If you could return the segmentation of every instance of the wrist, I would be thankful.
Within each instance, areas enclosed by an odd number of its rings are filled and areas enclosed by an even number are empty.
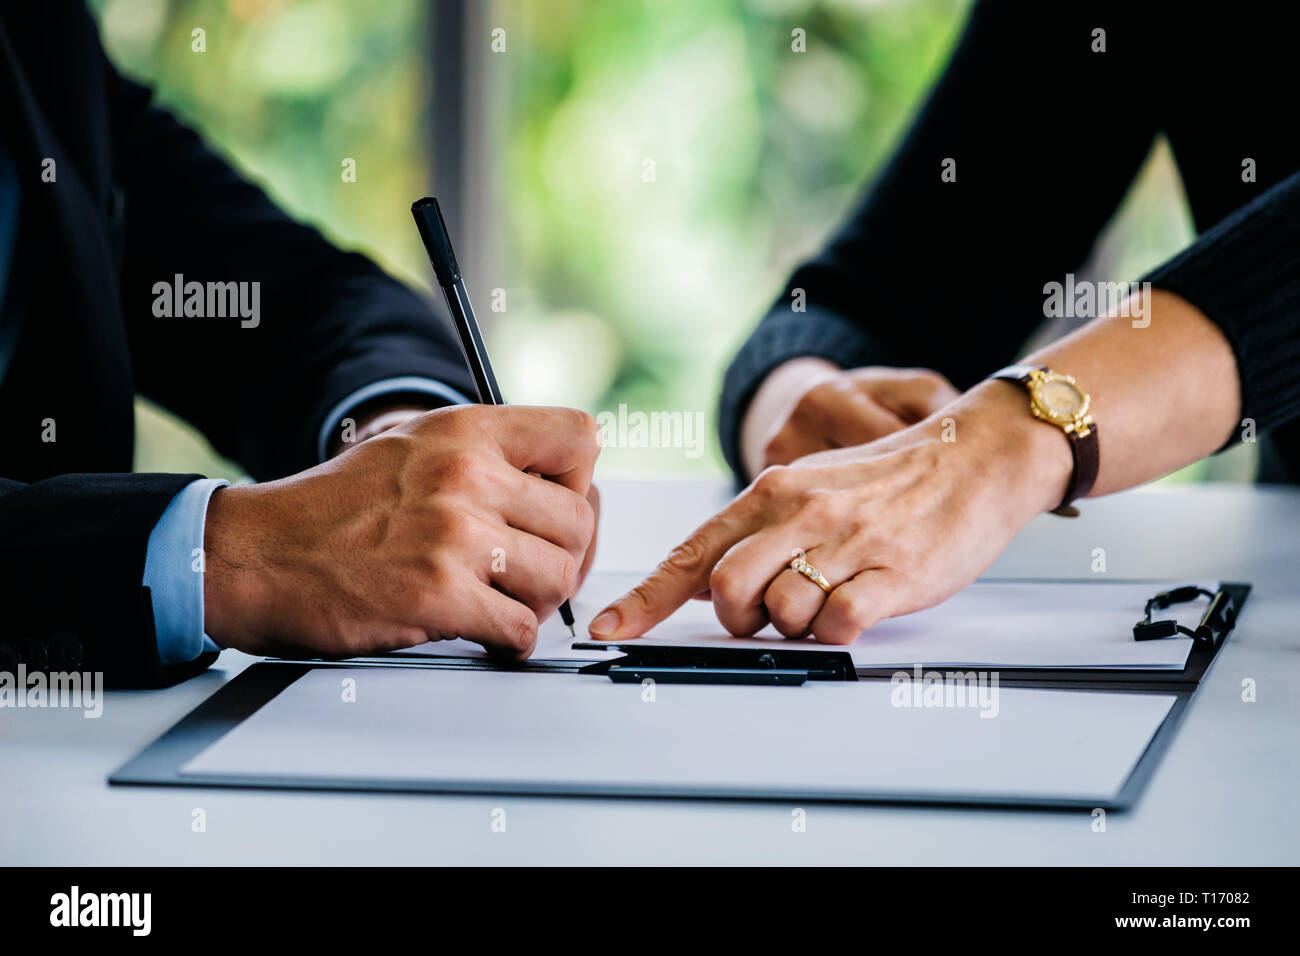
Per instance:
[[[204,632],[221,646],[244,650],[256,633],[263,603],[264,588],[262,563],[256,556],[255,541],[267,531],[251,513],[257,493],[253,487],[231,488],[217,489],[209,501],[204,531]]]
[[[1024,508],[1027,519],[1056,508],[1067,493],[1074,470],[1074,458],[1068,437],[1059,427],[1035,418],[1030,411],[1029,398],[1024,389],[1012,382],[1000,380],[986,380],[973,387],[955,402],[930,419],[941,425],[950,418],[956,443],[965,446],[993,486],[1013,496]]]
[[[342,434],[331,441],[327,450],[328,457],[334,457],[351,447],[355,446],[384,431],[402,424],[412,418],[430,411],[430,407],[405,403],[400,405],[392,405],[359,409],[351,418],[354,424],[349,440],[344,441]]]

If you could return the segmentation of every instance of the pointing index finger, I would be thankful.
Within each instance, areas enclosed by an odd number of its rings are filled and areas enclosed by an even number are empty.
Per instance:
[[[589,627],[590,636],[598,640],[621,640],[639,637],[665,619],[684,603],[707,588],[712,570],[725,553],[737,542],[748,536],[754,528],[753,512],[744,499],[738,499],[699,528],[680,544],[637,586],[596,615]]]

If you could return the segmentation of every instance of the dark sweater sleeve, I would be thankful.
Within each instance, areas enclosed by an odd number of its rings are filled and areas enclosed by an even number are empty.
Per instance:
[[[1252,419],[1260,433],[1300,417],[1300,173],[1296,173],[1219,222],[1178,255],[1143,278],[1154,286],[1177,294],[1201,310],[1222,329],[1235,355],[1241,390],[1242,417]]]
[[[935,368],[963,389],[1011,360],[1043,317],[1043,285],[1081,266],[1150,149],[1156,130],[1149,50],[1149,14],[1139,5],[981,2],[974,8],[949,62],[902,143],[859,206],[821,254],[801,266],[736,357],[725,376],[718,416],[724,456],[739,475],[739,425],[758,385],[777,366],[797,356],[821,356],[844,366],[913,365]],[[1105,137],[1093,136],[1080,117],[1123,117],[1123,122],[1105,122]],[[1106,52],[1092,52],[1092,30],[1106,22]],[[955,182],[942,179],[945,160],[955,161]],[[807,311],[793,311],[799,289]]]

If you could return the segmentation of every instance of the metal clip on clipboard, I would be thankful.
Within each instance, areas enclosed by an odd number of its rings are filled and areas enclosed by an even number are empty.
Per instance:
[[[1144,618],[1135,624],[1133,629],[1134,639],[1139,641],[1174,637],[1181,634],[1193,638],[1193,650],[1215,650],[1236,622],[1236,604],[1232,596],[1222,588],[1215,594],[1193,585],[1189,585],[1158,593],[1147,602]],[[1198,625],[1193,630],[1181,625],[1174,620],[1151,621],[1152,611],[1195,600],[1200,597],[1210,597],[1210,602]]]
[[[728,648],[606,644],[605,648],[622,650],[625,656],[609,661],[601,661],[582,667],[578,673],[607,675],[613,682],[636,683],[649,680],[665,683],[776,685],[797,686],[811,680],[854,681],[858,679],[851,654],[845,651],[789,651],[746,648]]]

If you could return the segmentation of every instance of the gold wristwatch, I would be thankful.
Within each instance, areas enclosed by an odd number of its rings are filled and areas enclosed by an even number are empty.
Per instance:
[[[1086,496],[1095,483],[1099,468],[1099,446],[1096,426],[1090,413],[1090,397],[1073,377],[1038,366],[1017,365],[1004,368],[991,377],[1018,382],[1028,390],[1030,397],[1030,411],[1036,418],[1062,428],[1070,443],[1074,464],[1073,475],[1064,497],[1053,513],[1074,518],[1080,512],[1071,504],[1075,499]]]

